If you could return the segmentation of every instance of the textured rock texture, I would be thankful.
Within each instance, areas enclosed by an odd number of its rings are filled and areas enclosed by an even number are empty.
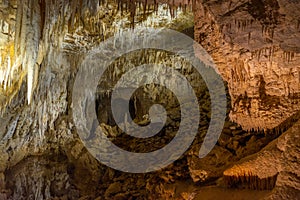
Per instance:
[[[224,180],[230,185],[260,189],[266,189],[275,187],[271,195],[266,198],[271,199],[297,199],[300,193],[299,189],[300,185],[299,175],[300,173],[298,159],[299,161],[299,144],[300,138],[299,134],[300,122],[298,121],[295,125],[283,134],[277,139],[272,142],[260,152],[249,157],[242,159],[240,164],[238,164],[224,171]]]
[[[169,7],[159,7],[152,1],[147,5],[138,6],[130,1],[48,1],[44,0],[8,1],[2,0],[0,5],[0,59],[0,199],[191,199],[196,198],[199,185],[216,184],[254,189],[270,189],[267,199],[291,199],[299,195],[299,121],[299,113],[300,51],[299,47],[300,15],[299,2],[286,0],[208,1],[175,1],[168,4],[172,9],[168,12]],[[149,25],[157,27],[164,26],[192,35],[213,57],[224,80],[228,82],[228,106],[230,113],[218,143],[210,154],[204,159],[198,159],[198,153],[210,119],[210,110],[209,93],[203,82],[185,63],[179,71],[186,75],[196,91],[201,106],[202,120],[199,127],[199,133],[193,145],[185,155],[173,164],[157,172],[146,174],[128,174],[113,170],[103,165],[90,155],[78,137],[72,117],[72,88],[78,65],[85,55],[87,51],[123,28],[132,27],[136,27]],[[148,101],[134,100],[134,111],[136,122],[142,125],[147,124],[147,110],[151,101],[168,102],[171,113],[163,134],[163,139],[157,137],[147,142],[131,139],[116,128],[109,115],[109,111],[99,116],[102,126],[115,143],[128,150],[149,151],[149,143],[155,148],[159,148],[172,138],[179,124],[176,100],[172,99],[172,94],[162,88],[150,86],[135,94],[149,91],[153,94],[163,92],[164,98],[160,99],[150,96]],[[107,107],[110,87],[134,62],[124,67],[115,63],[119,69],[108,72],[108,78],[102,81],[105,90],[98,90],[98,108],[101,112]],[[193,15],[177,13],[178,17],[172,20],[169,16],[175,16],[175,6],[194,5]],[[149,53],[152,60],[164,61],[167,54]],[[195,20],[194,32],[189,28],[193,26],[191,16]],[[197,187],[189,191],[187,185]],[[120,61],[126,63],[123,57]]]
[[[297,1],[257,0],[235,1],[197,1],[195,15],[195,40],[202,44],[214,59],[223,78],[227,81],[232,101],[231,119],[242,125],[244,129],[249,130],[253,129],[258,130],[263,130],[272,129],[299,110],[299,94],[300,86],[299,72],[300,60],[299,53],[300,36],[299,27],[300,3]]]
[[[232,108],[230,115],[230,119],[241,125],[244,130],[257,130],[266,134],[266,136],[279,135],[290,127],[293,126],[277,140],[271,143],[259,153],[249,157],[250,161],[246,161],[229,169],[224,172],[224,180],[228,186],[243,187],[254,189],[271,189],[275,187],[267,199],[296,199],[299,195],[299,175],[297,156],[299,155],[298,138],[299,126],[294,124],[299,118],[299,61],[299,41],[300,37],[299,26],[299,1],[281,1],[271,0],[267,1],[255,0],[249,1],[197,1],[195,11],[195,40],[204,46],[214,59],[222,76],[228,83]],[[205,177],[203,163],[198,161],[191,165],[192,168],[199,169],[200,177]],[[216,150],[221,157],[229,158],[224,150]],[[251,138],[242,149],[248,149],[247,144],[255,138]],[[205,172],[210,172],[214,168],[208,168]],[[239,153],[236,151],[235,157],[239,157]],[[241,143],[234,143],[235,147]],[[219,142],[223,140],[221,135]]]

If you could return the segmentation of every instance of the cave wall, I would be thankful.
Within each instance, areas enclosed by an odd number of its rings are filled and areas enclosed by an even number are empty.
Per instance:
[[[233,159],[234,154],[228,150],[228,146],[241,152],[235,161],[250,152],[244,153],[241,140],[253,138],[251,143],[257,143],[259,137],[246,135],[246,132],[227,123],[225,128],[228,135],[224,134],[219,142],[227,144],[217,146],[206,160],[201,161],[196,156],[199,150],[193,148],[187,160],[182,160],[167,169],[162,173],[152,177],[119,174],[98,163],[85,149],[77,136],[72,117],[71,91],[77,68],[86,51],[118,31],[119,21],[123,21],[122,27],[131,27],[131,11],[124,9],[123,14],[116,12],[119,3],[111,1],[108,7],[96,1],[40,1],[28,0],[26,1],[1,1],[2,28],[1,33],[1,47],[5,53],[4,58],[11,57],[14,74],[21,74],[1,85],[0,99],[2,111],[0,129],[1,144],[0,171],[0,198],[5,198],[11,195],[16,199],[31,197],[37,199],[59,196],[74,199],[94,193],[94,197],[101,196],[108,198],[118,193],[126,197],[142,189],[146,198],[151,190],[161,194],[167,191],[162,183],[155,185],[159,181],[165,180],[170,182],[175,177],[191,177],[194,182],[204,182],[218,171],[214,178],[222,176],[222,171],[218,167],[211,169],[215,164],[228,166],[223,159]],[[295,1],[272,0],[264,1],[198,1],[194,4],[195,40],[201,44],[214,59],[222,76],[228,83],[232,108],[230,118],[247,130],[272,129],[299,111],[300,53],[299,46],[299,3]],[[274,170],[284,180],[289,177],[296,181],[295,186],[290,182],[279,181],[276,186],[284,185],[284,187],[277,187],[278,195],[285,194],[280,190],[286,186],[298,191],[298,174],[297,167],[285,170]],[[131,191],[124,191],[121,184],[133,184],[139,180],[147,180]],[[280,156],[282,163],[295,162],[288,153],[288,160],[277,151],[268,162]],[[184,165],[188,165],[187,174],[181,174],[179,169]],[[297,128],[292,134],[293,141],[297,143]],[[298,146],[294,144],[288,147],[295,152]],[[15,54],[20,55],[22,60],[13,59]],[[261,164],[254,164],[251,168],[259,168]],[[7,65],[7,59],[2,61],[1,66]],[[257,149],[265,146],[259,143]],[[3,89],[5,84],[11,89]],[[237,172],[231,176],[240,176]],[[33,170],[28,175],[27,170]],[[234,140],[234,133],[238,139]],[[181,26],[179,21],[176,25]],[[205,132],[205,127],[201,132]],[[50,166],[51,170],[46,170]],[[89,177],[94,177],[91,181]]]
[[[300,85],[299,76],[300,72],[299,43],[300,36],[299,23],[299,1],[293,1],[267,0],[269,1],[252,0],[250,1],[200,1],[196,2],[195,23],[195,40],[204,46],[215,61],[222,76],[228,83],[232,107],[230,118],[242,126],[246,130],[264,132],[268,135],[279,134],[279,138],[270,143],[258,153],[244,158],[236,164],[224,171],[223,178],[227,186],[242,188],[265,189],[275,187],[266,199],[294,199],[299,195],[299,174],[297,158],[297,152],[299,140],[298,134],[299,114],[299,93]],[[281,135],[280,130],[291,125],[293,127]],[[272,132],[268,131],[279,125],[280,128]],[[197,164],[201,166],[201,162],[191,161]]]
[[[204,46],[205,48],[213,58],[219,70],[223,77],[228,83],[232,103],[231,119],[242,125],[245,130],[266,130],[274,128],[283,121],[294,114],[299,111],[300,71],[300,47],[299,11],[300,3],[297,1],[282,1],[272,0],[264,1],[260,0],[242,1],[235,1],[197,1],[194,18],[195,24],[195,40]]]

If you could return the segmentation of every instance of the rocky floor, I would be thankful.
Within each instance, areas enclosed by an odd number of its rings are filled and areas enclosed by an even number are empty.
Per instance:
[[[243,151],[238,151],[242,142],[246,140],[245,138],[238,140],[232,144],[237,143],[233,150],[236,148],[236,155],[220,144],[224,134],[222,134],[219,143],[207,157],[203,159],[199,159],[195,150],[199,148],[196,142],[192,147],[182,158],[166,168],[157,172],[145,174],[130,174],[114,170],[102,165],[93,158],[85,149],[82,145],[79,140],[75,143],[66,145],[57,150],[50,149],[48,153],[38,156],[28,157],[18,164],[8,169],[2,177],[2,188],[1,199],[94,199],[97,197],[99,199],[197,199],[202,197],[213,198],[224,196],[225,199],[234,196],[246,199],[260,198],[267,197],[271,194],[276,197],[276,192],[282,187],[289,187],[287,194],[294,198],[299,194],[297,182],[299,175],[293,173],[298,170],[294,168],[287,168],[288,171],[281,169],[281,165],[276,165],[272,159],[268,159],[264,154],[271,156],[268,152],[271,147],[267,146],[267,149],[258,154],[258,164],[256,160],[252,165],[248,167],[249,159],[245,158],[247,162],[231,169],[231,166],[237,163],[241,163],[240,158],[244,157],[258,151],[258,149],[265,145],[263,140],[257,139],[253,136],[247,141]],[[282,144],[288,136],[288,132],[279,138],[278,145]],[[297,152],[286,158],[288,159],[296,159]],[[270,166],[275,166],[273,170],[264,163],[272,161]],[[265,183],[256,183],[260,181],[265,177]],[[271,185],[267,187],[254,184],[260,184]],[[213,187],[205,187],[205,185],[216,185]],[[257,171],[244,172],[247,169]],[[239,187],[249,188],[248,191]],[[292,140],[297,145],[297,140]],[[266,170],[272,170],[269,174]],[[277,153],[281,153],[279,148]],[[231,187],[240,189],[230,189]],[[229,127],[234,128],[233,124]],[[259,192],[261,189],[266,191]],[[284,163],[284,160],[278,162]],[[275,179],[272,179],[275,173]],[[193,190],[188,189],[191,186]],[[296,163],[294,167],[298,167]],[[257,174],[257,178],[253,177]]]

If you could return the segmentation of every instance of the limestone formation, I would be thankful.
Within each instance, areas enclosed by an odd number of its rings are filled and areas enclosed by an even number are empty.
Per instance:
[[[239,195],[242,190],[246,196],[261,190],[265,199],[298,199],[300,191],[299,153],[300,105],[300,2],[289,0],[226,0],[222,1],[208,0],[167,0],[138,0],[90,0],[86,1],[60,0],[55,1],[41,0],[1,0],[0,5],[0,177],[0,199],[191,199],[197,199],[202,193],[214,193],[225,198],[227,193]],[[145,126],[149,123],[148,114],[149,107],[154,103],[161,103],[168,111],[166,125],[158,135],[147,140],[130,137],[116,125],[109,109],[111,92],[114,85],[126,71],[141,63],[162,63],[174,68],[185,76],[195,91],[198,98],[201,119],[197,136],[192,146],[182,157],[168,167],[155,172],[144,174],[130,174],[111,169],[97,161],[87,150],[78,135],[72,114],[73,110],[72,90],[79,65],[89,51],[104,41],[127,28],[139,29],[146,26],[171,28],[193,37],[212,57],[223,79],[228,93],[228,115],[221,135],[216,145],[209,155],[202,159],[197,156],[209,124],[211,115],[209,91],[201,77],[187,61],[161,50],[145,50],[120,57],[114,62],[99,81],[97,90],[96,109],[100,127],[113,143],[129,151],[145,153],[162,147],[170,142],[180,126],[180,114],[178,102],[172,93],[165,88],[151,84],[136,91],[131,100],[130,107],[132,117],[137,124]],[[94,140],[95,145],[102,144],[100,139],[92,135],[88,138]],[[132,85],[144,77],[137,77],[127,83]],[[185,86],[174,84],[184,90]],[[205,187],[216,184],[215,188]],[[125,158],[119,162],[129,162]]]

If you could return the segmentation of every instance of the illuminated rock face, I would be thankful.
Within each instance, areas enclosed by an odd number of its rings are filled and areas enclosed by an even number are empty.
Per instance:
[[[235,187],[242,187],[256,189],[271,189],[275,187],[268,199],[275,199],[296,198],[299,193],[299,178],[298,161],[291,161],[298,158],[297,152],[299,140],[298,134],[299,130],[298,124],[292,125],[299,119],[300,61],[300,48],[299,11],[300,3],[296,1],[266,1],[255,0],[251,1],[229,1],[198,3],[195,15],[195,40],[204,46],[214,59],[222,76],[228,83],[232,107],[230,118],[247,130],[264,130],[267,135],[280,134],[285,131],[288,126],[293,125],[293,127],[267,146],[259,153],[245,158],[232,168],[225,170],[223,179],[228,186]]]
[[[253,188],[261,190],[276,187],[269,198],[273,199],[292,198],[290,199],[296,198],[295,194],[299,193],[300,182],[299,177],[300,173],[298,160],[300,155],[298,151],[300,140],[299,134],[300,124],[299,120],[294,126],[283,134],[276,140],[270,143],[268,146],[258,153],[246,158],[242,160],[242,162],[224,171],[224,179],[229,186],[240,187]]]
[[[195,40],[204,46],[214,59],[223,78],[227,81],[231,97],[233,110],[230,115],[231,119],[242,125],[244,129],[249,130],[254,129],[256,130],[271,129],[275,127],[287,118],[299,111],[300,73],[300,49],[299,14],[300,3],[297,1],[279,1],[273,0],[267,1],[253,0],[251,1],[230,1],[199,3],[196,4],[195,21]]]
[[[204,3],[200,1],[194,4],[195,38],[208,52],[214,58],[220,72],[228,84],[232,108],[230,117],[247,130],[272,129],[263,133],[249,133],[232,123],[227,122],[218,144],[210,155],[202,160],[197,157],[201,143],[200,138],[185,157],[163,171],[150,175],[129,175],[112,170],[100,164],[86,150],[78,138],[72,117],[72,86],[77,70],[77,65],[83,58],[87,50],[118,31],[118,26],[131,27],[132,13],[124,9],[123,15],[117,12],[118,4],[111,0],[107,6],[97,1],[40,1],[29,0],[25,1],[12,1],[1,1],[1,12],[2,25],[0,42],[5,51],[1,51],[1,56],[12,60],[10,66],[16,65],[16,74],[20,73],[21,77],[15,77],[18,85],[12,85],[11,93],[4,93],[4,76],[5,68],[0,68],[0,106],[3,113],[0,117],[0,200],[11,196],[16,199],[34,197],[38,199],[57,197],[75,199],[86,196],[93,198],[99,196],[111,200],[114,196],[125,199],[138,194],[143,199],[153,196],[171,198],[175,196],[174,188],[168,188],[168,184],[180,179],[186,179],[206,183],[222,176],[227,186],[236,186],[242,182],[246,187],[254,189],[275,189],[270,198],[288,199],[289,192],[295,193],[299,192],[299,176],[297,152],[299,148],[298,125],[294,127],[253,157],[247,158],[233,168],[226,169],[242,158],[257,152],[269,142],[294,124],[299,119],[300,46],[300,38],[299,5],[298,1],[269,0],[264,2],[259,0],[245,1],[212,1]],[[205,121],[201,128],[201,137],[205,134],[209,117],[209,109],[205,108]],[[179,31],[188,28],[179,20],[167,27],[177,27]],[[163,20],[155,19],[153,23],[164,25],[169,15]],[[136,21],[141,21],[142,11],[136,10]],[[8,66],[8,59],[2,59],[1,67]],[[203,96],[205,107],[209,96],[207,91]],[[13,59],[14,55],[18,55],[22,58],[19,62]],[[150,22],[152,9],[145,24]],[[11,98],[10,107],[1,107],[7,104]],[[108,132],[115,128],[106,126]],[[191,82],[196,81],[191,74]],[[174,130],[166,130],[172,134]],[[138,117],[144,117],[142,112]],[[179,5],[179,1],[174,2]]]

